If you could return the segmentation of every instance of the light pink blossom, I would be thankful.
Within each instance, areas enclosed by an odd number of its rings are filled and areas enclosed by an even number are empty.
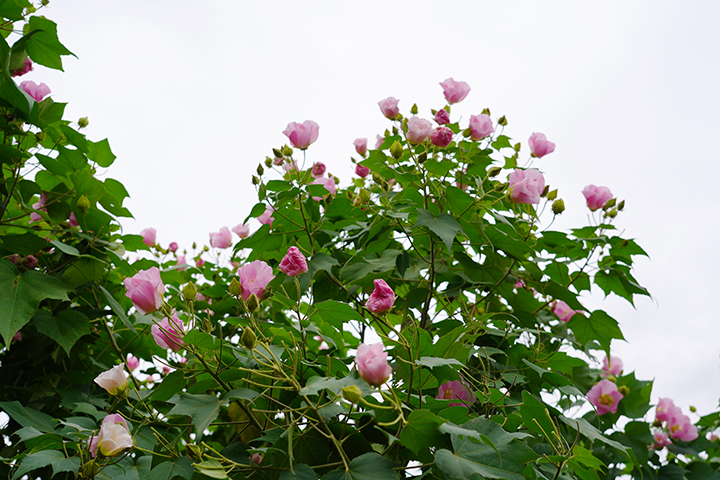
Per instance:
[[[334,196],[336,192],[336,186],[335,182],[334,177],[330,177],[326,178],[317,178],[310,184],[322,185],[325,189],[329,191],[329,196]],[[312,198],[317,201],[323,200],[321,199],[328,196],[326,195],[323,197],[319,197],[313,196]]]
[[[94,379],[94,382],[103,388],[111,395],[116,396],[124,394],[127,390],[128,386],[128,382],[123,365],[116,365],[116,366],[107,371],[103,372]]]
[[[31,81],[22,81],[19,86],[24,91],[37,102],[41,102],[45,96],[51,93],[50,88],[46,84],[42,83],[38,85]]]
[[[517,203],[536,204],[540,202],[541,195],[545,187],[545,181],[541,172],[535,169],[529,169],[525,170],[517,169],[510,174],[508,178],[510,189],[510,195],[513,201]]]
[[[374,313],[381,313],[390,309],[393,305],[396,297],[391,287],[382,279],[375,279],[374,282],[375,287],[373,292],[368,299],[365,305],[367,309]]]
[[[282,166],[285,172],[289,172],[298,171],[299,169],[297,162],[294,160],[288,159]]]
[[[469,85],[463,81],[456,81],[452,78],[449,78],[439,84],[443,87],[443,93],[449,104],[454,104],[459,102],[466,98],[471,89]]]
[[[620,375],[623,369],[623,361],[618,357],[610,356],[606,356],[603,361],[603,364],[601,376],[604,377],[611,376],[616,376]]]
[[[383,343],[376,343],[372,345],[367,345],[363,343],[358,346],[355,362],[358,372],[363,379],[369,384],[375,386],[379,386],[386,382],[391,374],[392,370],[387,361],[388,352],[383,352]]]
[[[282,165],[284,163],[284,159],[279,157],[274,157],[272,161],[273,165],[278,166]]]
[[[613,197],[612,194],[608,188],[603,186],[598,187],[592,184],[586,186],[582,191],[583,195],[585,196],[587,205],[590,210],[594,211],[601,208]]]
[[[230,247],[232,244],[232,237],[230,232],[227,227],[222,227],[219,232],[209,233],[211,247],[223,249]]]
[[[148,247],[153,248],[156,244],[156,240],[157,232],[155,228],[144,228],[139,234],[143,237],[143,243],[145,243]]]
[[[518,279],[514,285],[514,288],[517,289],[523,288],[527,285],[525,283],[522,279]]]
[[[393,97],[389,97],[377,103],[378,104],[384,116],[392,120],[397,116],[399,112],[399,108],[398,106],[399,100]]]
[[[431,141],[434,145],[442,148],[446,147],[451,143],[454,133],[451,129],[447,127],[442,126],[435,129],[430,136]]]
[[[160,276],[160,272],[157,267],[153,267],[147,270],[142,270],[132,277],[124,279],[124,284],[127,290],[126,296],[131,299],[135,308],[143,314],[148,314],[154,312],[162,305],[165,288]]]
[[[158,346],[164,349],[171,349],[176,352],[180,350],[184,344],[183,337],[185,333],[184,327],[182,321],[178,318],[177,314],[173,314],[170,318],[165,318],[157,325],[153,325],[151,328],[151,332]]]
[[[177,256],[176,266],[187,265],[186,256],[183,254]],[[187,267],[180,267],[182,268],[178,268],[178,270],[186,270]]]
[[[178,243],[176,242],[171,242],[169,245],[168,250],[173,253],[177,251],[179,247]]]
[[[136,357],[134,356],[130,353],[128,353],[126,363],[128,367],[129,370],[132,371],[138,368],[140,363],[140,360]]]
[[[379,150],[382,146],[384,142],[385,138],[382,136],[378,134],[377,133],[376,138],[375,150]]]
[[[279,266],[279,270],[291,277],[299,275],[308,271],[308,267],[305,256],[301,253],[297,247],[291,246],[282,260]]]
[[[289,123],[283,133],[287,136],[294,147],[303,150],[308,148],[310,144],[311,144],[317,140],[319,133],[319,125],[315,122],[311,120],[307,120],[301,124],[294,122]]]
[[[260,215],[257,219],[261,224],[266,224],[270,225],[271,228],[274,218],[272,215],[274,211],[273,207],[269,205],[267,205],[264,213]]]
[[[551,142],[547,141],[545,134],[534,132],[530,137],[528,141],[529,146],[533,157],[540,158],[547,154],[552,153],[555,149],[555,144]]]
[[[38,202],[37,202],[31,206],[34,210],[46,212],[47,211],[44,207],[45,203],[49,200],[47,193],[42,193],[39,198]],[[29,223],[32,223],[43,220],[42,216],[34,212],[30,213],[30,219]]]
[[[660,398],[657,406],[656,407],[656,420],[662,422],[667,422],[670,416],[676,412],[680,413],[680,409],[674,405],[674,403],[671,399],[667,398]]]
[[[366,156],[365,155],[367,151],[367,142],[368,142],[367,138],[356,138],[353,143],[355,147],[357,153],[362,156]]]
[[[609,380],[604,379],[591,388],[587,395],[588,400],[596,407],[598,415],[602,415],[608,413],[616,413],[619,401],[623,398],[623,395],[619,392],[616,384]]]
[[[439,387],[436,399],[454,399],[461,400],[461,403],[454,402],[450,402],[449,406],[460,406],[473,404],[476,400],[475,394],[464,384],[460,381],[456,380],[454,381],[449,381],[441,386]]]
[[[487,114],[482,114],[478,115],[470,115],[469,127],[471,131],[471,140],[480,140],[494,132],[494,128],[492,120]]]
[[[325,174],[326,168],[325,164],[321,162],[315,162],[312,167],[311,174],[316,178],[322,177]]]
[[[238,224],[238,225],[232,228],[232,230],[239,238],[243,239],[248,237],[250,229],[249,225],[243,224]]]
[[[93,457],[101,456],[102,457],[111,457],[116,456],[128,449],[134,448],[134,441],[131,436],[126,420],[119,414],[112,414],[105,417],[102,423],[101,428],[97,436],[91,437],[89,443],[89,449]]]
[[[408,141],[412,144],[418,144],[424,142],[429,137],[433,130],[431,122],[427,120],[414,116],[408,119],[407,126],[408,130],[406,135]]]
[[[697,427],[693,425],[689,417],[681,413],[680,409],[672,412],[667,421],[667,428],[671,437],[683,441],[688,442],[698,438],[698,432]]]
[[[654,442],[653,449],[659,450],[669,445],[673,443],[669,438],[667,433],[663,431],[659,430],[654,432],[653,435]]]
[[[554,300],[551,306],[552,312],[563,322],[567,323],[576,312],[576,311],[570,308],[564,301],[560,300]]]
[[[243,300],[247,300],[251,294],[255,294],[259,298],[267,286],[274,278],[272,268],[265,262],[260,260],[256,260],[238,268],[238,277],[243,290],[242,296]]]
[[[370,169],[369,168],[359,164],[357,164],[356,167],[355,172],[359,177],[364,178],[370,173]]]

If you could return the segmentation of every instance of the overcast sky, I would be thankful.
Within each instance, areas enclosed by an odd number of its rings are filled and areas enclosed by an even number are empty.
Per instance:
[[[692,403],[704,414],[716,408],[720,394],[720,323],[716,304],[718,261],[718,134],[720,130],[720,2],[574,2],[472,1],[441,4],[427,1],[299,2],[141,1],[53,0],[43,14],[58,23],[60,40],[80,58],[65,58],[65,74],[40,67],[23,78],[49,84],[54,101],[69,102],[66,118],[89,117],[88,136],[95,141],[107,137],[118,159],[105,175],[122,181],[133,197],[125,203],[137,219],[122,222],[128,234],[154,226],[163,245],[176,240],[182,248],[208,241],[207,233],[240,223],[257,200],[249,178],[271,149],[288,141],[282,132],[289,121],[315,120],[320,126],[319,140],[308,151],[308,162],[321,161],[347,185],[353,173],[353,140],[358,137],[374,138],[388,126],[376,103],[389,95],[398,98],[404,115],[417,102],[422,118],[445,104],[439,82],[449,77],[468,82],[473,89],[465,101],[453,107],[453,115],[467,119],[488,106],[494,119],[506,114],[509,124],[504,133],[525,144],[531,132],[544,132],[557,150],[536,163],[553,189],[558,187],[568,209],[552,228],[579,227],[588,222],[581,190],[587,184],[605,185],[628,206],[615,222],[627,238],[635,238],[653,258],[637,261],[636,278],[653,293],[653,299],[639,298],[634,309],[621,300],[596,296],[582,300],[590,308],[603,308],[620,321],[628,342],[614,344],[613,350],[640,379],[655,379],[653,398],[670,397],[686,411]]]

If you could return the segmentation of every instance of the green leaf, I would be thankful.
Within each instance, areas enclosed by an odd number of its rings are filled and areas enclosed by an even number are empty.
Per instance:
[[[44,450],[26,456],[22,461],[18,469],[13,476],[12,480],[20,478],[27,473],[33,470],[47,466],[59,461],[65,459],[65,455],[59,451],[53,450]]]
[[[69,309],[60,311],[54,316],[50,311],[44,310],[40,310],[33,318],[34,323],[38,331],[57,342],[70,357],[70,352],[74,344],[83,336],[90,333],[90,323],[88,317],[79,311]]]
[[[322,480],[398,480],[398,473],[394,470],[395,464],[390,460],[375,453],[370,452],[359,456],[351,460],[348,471],[340,470],[334,470],[323,477]]]
[[[198,463],[193,464],[196,471],[208,477],[212,478],[223,479],[228,478],[225,469],[219,461],[215,459],[210,459],[205,461]]]
[[[65,244],[57,240],[54,240],[50,243],[63,252],[69,255],[75,256],[79,256],[80,252],[74,247]]]
[[[62,300],[68,300],[67,293],[70,289],[66,284],[55,278],[36,271],[27,271],[21,275],[15,265],[6,260],[0,260],[0,333],[5,344],[9,345],[14,334],[18,331],[31,319],[38,309],[40,302],[47,298]]]
[[[720,480],[720,473],[712,469],[708,464],[701,461],[696,461],[691,463],[686,467],[690,470],[686,477],[687,480]]]
[[[430,357],[424,356],[414,362],[419,365],[424,366],[431,368],[442,366],[448,366],[450,365],[462,367],[463,363],[454,358],[448,358]]]
[[[223,395],[221,402],[224,402],[233,399],[239,399],[251,401],[261,394],[253,390],[248,389],[244,388],[237,388]]]
[[[407,422],[400,435],[401,444],[417,454],[423,449],[442,444],[442,434],[438,431],[438,427],[447,421],[439,417],[428,410],[420,409],[412,411],[409,416]]]
[[[687,471],[675,464],[669,464],[662,467],[658,470],[658,480],[685,480],[685,475]]]
[[[548,443],[555,444],[560,440],[557,436],[552,434],[557,430],[551,418],[548,410],[544,404],[534,396],[526,391],[522,391],[523,404],[521,407],[521,413],[526,426],[532,431],[539,433],[544,436]]]
[[[333,257],[327,254],[321,253],[315,253],[309,261],[308,265],[311,279],[315,274],[315,273],[322,270],[326,271],[331,273],[333,266],[339,265],[339,262]]]
[[[458,232],[462,231],[461,225],[451,216],[446,213],[441,213],[438,217],[434,217],[431,212],[422,209],[418,209],[418,218],[416,226],[426,226],[444,242],[450,254],[453,241]]]
[[[32,255],[45,248],[48,247],[48,241],[32,233],[26,233],[21,235],[13,235],[0,237],[0,241],[2,241],[2,249],[10,253],[16,253],[20,255]]]
[[[146,480],[150,472],[152,461],[152,455],[138,457],[136,465],[133,461],[133,458],[127,457],[116,464],[107,466],[95,478],[99,480]]]
[[[580,344],[585,345],[596,339],[603,350],[609,351],[612,339],[617,339],[624,340],[624,338],[616,320],[615,320],[602,310],[596,310],[587,318],[581,314],[575,314],[568,323],[568,327],[572,330],[576,338]]]
[[[332,300],[325,301],[315,305],[317,310],[312,316],[318,315],[325,322],[333,326],[341,331],[344,329],[344,325],[351,320],[358,321],[364,323],[365,321],[363,317],[347,304]]]
[[[182,390],[188,381],[184,378],[184,374],[180,369],[171,373],[163,379],[163,381],[154,387],[149,397],[153,401],[160,401],[165,402],[178,392]]]
[[[317,476],[313,470],[306,464],[298,464],[293,467],[289,470],[283,471],[280,475],[280,480],[317,480]]]
[[[52,463],[53,475],[54,476],[61,472],[70,472],[77,473],[79,470],[81,465],[81,461],[79,457],[74,456],[69,458],[63,458],[59,460]]]
[[[116,157],[112,152],[107,138],[98,142],[88,142],[88,150],[87,154],[89,159],[95,162],[101,167],[106,168],[113,164]]]
[[[104,295],[106,300],[113,311],[121,320],[125,326],[133,332],[136,332],[135,328],[128,318],[126,313],[112,295],[101,285],[97,285],[97,287]]]
[[[28,407],[25,407],[16,400],[11,402],[0,402],[0,409],[4,410],[9,416],[23,427],[31,427],[42,432],[48,433],[53,431],[56,423],[51,416]]]
[[[557,418],[561,421],[580,433],[592,441],[599,441],[615,448],[625,454],[629,447],[627,447],[616,441],[610,439],[603,435],[601,431],[596,428],[584,419],[580,418],[572,419],[560,415]]]
[[[191,480],[194,472],[193,461],[187,457],[180,457],[158,464],[152,469],[147,477],[147,480],[171,480],[176,477],[179,476],[187,480]]]
[[[26,45],[26,50],[31,59],[36,62],[47,67],[63,71],[62,64],[61,55],[74,55],[59,42],[57,34],[57,25],[53,22],[43,17],[34,16],[30,18],[28,25],[30,32],[41,30],[29,38]]]
[[[220,405],[220,401],[217,397],[210,395],[196,395],[183,393],[178,396],[172,398],[168,401],[176,405],[167,415],[191,415],[193,425],[197,428],[198,436],[202,436],[203,432],[218,415]]]

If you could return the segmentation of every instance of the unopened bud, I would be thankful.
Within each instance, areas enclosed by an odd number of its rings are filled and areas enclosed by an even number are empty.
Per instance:
[[[229,292],[232,296],[237,297],[241,297],[243,293],[243,289],[241,284],[240,283],[237,279],[238,278],[233,278],[229,286]]]
[[[395,141],[390,148],[390,152],[393,158],[398,159],[402,158],[403,150],[402,144],[398,141]]]
[[[549,185],[546,185],[543,190],[541,194],[541,197],[546,197],[549,191]]]
[[[258,185],[260,182],[259,178],[255,176],[252,176],[252,184],[254,185]]]
[[[186,455],[191,458],[197,461],[202,461],[202,456],[203,450],[200,446],[193,444],[186,444]]]
[[[261,184],[258,191],[258,196],[261,201],[265,199],[266,195],[266,188],[265,184]]]
[[[205,333],[210,334],[214,331],[214,327],[209,317],[210,316],[208,316],[203,319],[201,330]]]
[[[489,116],[491,115],[490,109],[488,108],[484,108],[481,113]]]
[[[615,206],[616,202],[616,198],[612,198],[606,202],[603,206],[603,210],[607,210]]]
[[[384,137],[387,137],[391,135],[391,133],[387,128],[384,132]],[[397,128],[393,126],[393,134],[396,135],[398,134]]]
[[[272,296],[272,288],[270,287],[266,287],[261,293],[260,298],[259,296],[259,301],[263,301],[266,300]]]
[[[203,247],[203,250],[204,252],[208,252],[209,251],[209,247],[207,245]]]
[[[262,165],[258,165],[257,170],[258,175],[262,176],[264,173],[264,169]]]
[[[658,428],[662,426],[662,422],[660,420],[656,419],[655,419],[652,425]]]
[[[293,153],[293,149],[287,145],[284,145],[282,149],[282,153],[286,156],[288,157],[292,155]]]
[[[561,199],[556,199],[552,205],[552,210],[554,214],[558,215],[564,212],[565,208],[564,201]]]
[[[613,209],[605,213],[606,216],[611,218],[615,218],[618,212],[617,209],[613,208]]]
[[[472,132],[471,128],[469,127],[462,131],[463,136],[466,137],[466,138],[471,136]]]
[[[273,162],[273,161],[270,157],[266,157],[265,162],[266,167],[269,168],[272,166]]]
[[[272,150],[275,157],[283,157],[283,153],[282,152],[280,149],[273,148]]]
[[[623,210],[623,209],[625,205],[625,201],[623,200],[618,203],[617,210],[619,211]]]
[[[36,133],[35,132],[35,136],[38,141],[39,142],[43,142],[46,138],[46,134],[44,131],[40,131]]]
[[[521,149],[521,142],[520,144],[519,142],[515,144],[514,147],[513,147],[516,152],[519,152]]]
[[[241,339],[242,344],[248,349],[250,350],[254,349],[257,343],[257,337],[255,333],[249,327],[245,327],[242,334]]]
[[[50,4],[49,0],[41,0],[41,4],[44,6],[46,6]]]
[[[372,172],[372,178],[375,183],[380,184],[382,183],[382,177],[376,172]]]
[[[258,310],[259,306],[259,301],[256,295],[254,293],[249,296],[249,297],[246,302],[246,305],[248,312],[253,313]]]
[[[506,126],[507,125],[507,121],[505,116],[503,116],[498,120],[498,124],[502,126]]]
[[[194,250],[198,247],[197,246],[196,242],[193,242],[192,247],[193,251]]]
[[[183,287],[182,292],[183,297],[185,301],[194,301],[197,297],[197,292],[198,294],[197,288],[193,282],[190,282]]]
[[[502,167],[496,167],[493,167],[488,170],[488,178],[489,176],[491,178],[496,176],[502,171]]]
[[[627,396],[630,392],[630,389],[625,385],[622,385],[618,387],[619,394],[620,392],[623,396]]]
[[[87,196],[86,195],[82,195],[78,200],[77,202],[77,206],[83,213],[87,212],[90,208],[91,204]]]
[[[89,124],[89,122],[88,117],[82,117],[78,120],[78,124],[80,128],[84,128],[88,126]]]
[[[494,186],[494,190],[497,192],[501,192],[505,190],[507,188],[508,184],[506,183],[497,182]]]
[[[697,408],[696,407],[691,405],[689,408],[689,409],[692,413],[696,413],[697,412]]]
[[[422,164],[426,162],[427,160],[427,152],[423,152],[423,153],[419,155],[418,160],[419,163]]]
[[[368,190],[364,189],[361,189],[358,196],[360,200],[361,203],[364,204],[368,203],[370,200],[371,196]]]
[[[354,404],[358,404],[362,396],[362,392],[360,388],[356,385],[350,385],[342,388],[342,395],[344,399]]]
[[[553,190],[547,193],[547,198],[552,201],[553,199],[554,201],[557,197],[558,190],[556,189]]]
[[[417,115],[418,111],[419,111],[417,105],[418,104],[413,104],[413,106],[411,108],[411,112],[413,115]]]

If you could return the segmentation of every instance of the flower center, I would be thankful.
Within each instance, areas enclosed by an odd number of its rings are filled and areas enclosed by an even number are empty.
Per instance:
[[[598,402],[603,405],[607,406],[611,406],[613,404],[613,400],[611,396],[607,394],[606,394],[599,396]]]
[[[450,389],[446,389],[443,394],[443,399],[452,399],[452,390]]]

